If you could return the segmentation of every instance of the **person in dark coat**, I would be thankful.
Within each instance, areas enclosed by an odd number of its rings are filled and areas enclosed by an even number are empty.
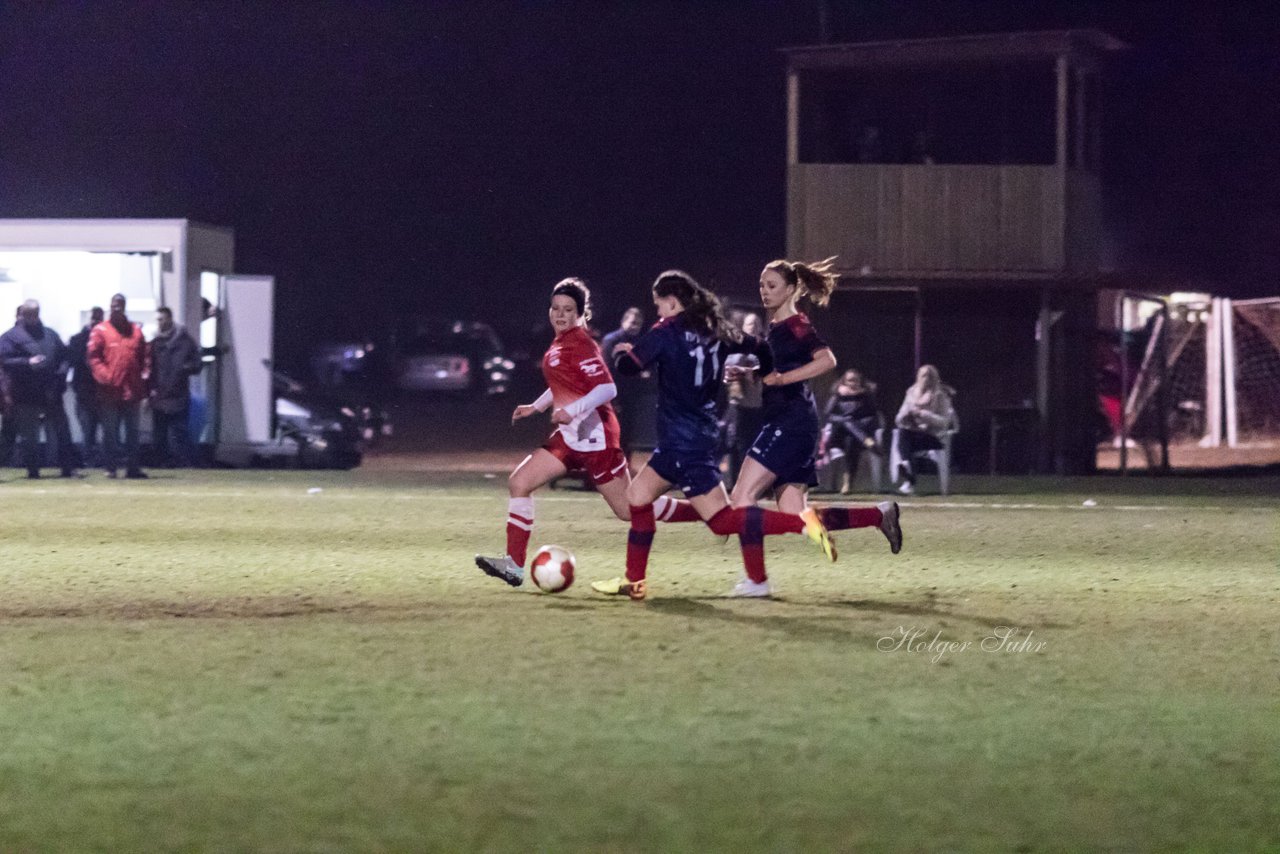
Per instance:
[[[67,345],[69,366],[71,371],[70,383],[75,399],[75,412],[83,437],[82,453],[83,465],[94,466],[100,463],[100,449],[98,434],[102,421],[97,398],[96,385],[87,358],[88,341],[92,327],[103,321],[105,314],[101,307],[95,305],[90,312],[90,322],[68,340]]]
[[[175,324],[170,308],[162,307],[157,310],[158,332],[151,342],[152,372],[151,406],[153,419],[153,441],[157,460],[162,464],[189,467],[195,464],[189,428],[190,396],[190,378],[200,372],[202,365],[199,347],[185,329]]]
[[[653,446],[655,396],[654,385],[646,373],[636,376],[616,376],[615,381],[618,391],[617,396],[612,402],[621,426],[621,440],[624,453],[628,461],[633,450],[649,448]],[[621,344],[634,345],[643,332],[644,316],[640,308],[631,306],[623,314],[619,328],[604,336],[601,347],[606,364],[612,364],[616,348]]]
[[[819,456],[843,457],[844,469],[839,491],[846,494],[850,492],[862,452],[883,453],[882,449],[877,446],[876,431],[884,425],[875,397],[876,383],[866,381],[858,369],[848,369],[836,385],[826,407],[823,428],[819,445]]]
[[[3,398],[2,419],[0,423],[0,467],[9,467],[13,461],[13,454],[17,441],[17,418],[14,410],[11,390],[8,373],[0,366],[0,378],[3,378]],[[16,310],[15,325],[21,325],[21,304]]]
[[[67,358],[66,347],[56,332],[41,324],[39,302],[27,299],[19,310],[19,323],[0,337],[0,360],[9,379],[18,433],[23,443],[23,461],[29,478],[40,478],[40,456],[39,431],[41,419],[45,420],[49,441],[56,444],[58,461],[63,477],[76,477],[74,455],[62,396],[66,386]]]

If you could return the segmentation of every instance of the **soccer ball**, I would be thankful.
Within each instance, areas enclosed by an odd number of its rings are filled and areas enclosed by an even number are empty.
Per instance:
[[[545,545],[538,550],[531,563],[530,576],[535,585],[542,590],[549,593],[563,592],[574,583],[576,561],[574,555],[566,548],[556,545]]]

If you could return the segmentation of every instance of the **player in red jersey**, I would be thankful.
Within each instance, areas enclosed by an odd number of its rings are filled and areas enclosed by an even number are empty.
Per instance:
[[[509,492],[506,553],[500,557],[476,556],[475,561],[480,570],[513,586],[522,585],[527,549],[534,521],[533,492],[570,471],[585,471],[590,475],[598,491],[621,521],[630,521],[630,507],[626,493],[632,479],[621,446],[618,421],[610,403],[618,391],[598,346],[584,328],[590,316],[590,292],[581,280],[569,277],[554,286],[548,315],[556,337],[541,361],[548,388],[534,403],[517,406],[512,415],[513,422],[550,409],[554,429],[546,443],[523,460],[509,477]],[[686,503],[663,496],[652,504],[656,519],[669,522],[700,520],[696,512]]]

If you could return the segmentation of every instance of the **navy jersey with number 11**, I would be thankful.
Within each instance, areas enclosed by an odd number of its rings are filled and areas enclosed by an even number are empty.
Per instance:
[[[723,378],[725,358],[732,352],[758,352],[761,348],[756,339],[747,337],[742,344],[729,344],[706,332],[692,328],[683,313],[661,320],[639,339],[630,353],[618,354],[615,365],[619,373],[632,374],[651,369],[656,370],[659,389],[657,419],[658,446],[665,450],[712,452],[718,444],[718,426],[716,404]]]

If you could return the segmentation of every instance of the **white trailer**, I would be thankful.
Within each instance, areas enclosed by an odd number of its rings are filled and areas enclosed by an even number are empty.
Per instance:
[[[258,457],[275,456],[280,444],[273,435],[274,398],[272,384],[274,281],[273,277],[235,275],[233,230],[180,219],[0,219],[0,329],[5,312],[14,311],[26,298],[40,301],[42,321],[66,340],[86,325],[92,306],[107,307],[114,293],[124,294],[130,319],[142,323],[148,340],[155,334],[155,309],[167,306],[205,350],[205,369],[192,381],[194,420],[200,442],[213,446],[217,461],[243,465]]]

